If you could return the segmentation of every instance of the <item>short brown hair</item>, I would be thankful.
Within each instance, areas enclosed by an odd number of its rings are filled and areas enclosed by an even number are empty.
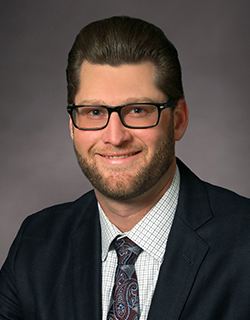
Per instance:
[[[146,61],[152,61],[156,67],[156,86],[166,94],[169,99],[179,100],[184,97],[182,82],[181,68],[177,51],[173,44],[168,40],[161,29],[152,24],[140,19],[122,16],[113,17],[93,22],[83,28],[77,36],[68,57],[67,75],[68,91],[68,104],[73,104],[80,85],[80,72],[82,64],[85,60],[94,64],[108,64],[112,66],[118,66],[124,64],[137,64]]]

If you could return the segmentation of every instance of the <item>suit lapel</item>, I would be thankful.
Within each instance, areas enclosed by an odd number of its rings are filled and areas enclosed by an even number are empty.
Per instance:
[[[72,250],[73,254],[72,263],[73,294],[73,298],[75,309],[74,319],[84,319],[99,320],[102,318],[101,277],[101,236],[98,211],[95,199],[83,212],[84,220],[81,227],[78,230],[72,239]]]
[[[212,216],[205,186],[187,167],[178,160],[178,164],[181,174],[181,184],[178,205],[175,217],[168,241],[164,259],[161,267],[157,284],[151,305],[148,320],[159,320],[168,319],[175,320],[180,319],[181,314],[193,285],[199,269],[209,249],[209,247],[200,237],[196,232],[198,228],[206,223]]]
[[[158,320],[169,319],[174,320],[179,319],[182,310],[184,306],[200,266],[209,248],[207,244],[202,241],[185,223],[177,217],[173,225],[166,250],[164,261],[161,268],[157,284],[149,313],[148,320]]]

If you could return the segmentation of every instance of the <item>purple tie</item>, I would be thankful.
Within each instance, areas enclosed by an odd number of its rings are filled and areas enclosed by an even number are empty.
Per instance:
[[[139,304],[138,285],[136,273],[134,264],[141,250],[136,244],[126,237],[119,240],[115,240],[114,244],[118,257],[118,265],[116,271],[115,278],[115,282],[112,294],[111,305],[108,313],[107,320],[135,320],[139,319]]]

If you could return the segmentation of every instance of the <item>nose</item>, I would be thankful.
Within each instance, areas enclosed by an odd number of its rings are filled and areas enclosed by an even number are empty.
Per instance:
[[[113,112],[110,116],[109,122],[106,128],[103,129],[103,133],[102,138],[104,143],[109,143],[115,146],[119,146],[125,142],[127,142],[131,140],[132,136],[129,129],[125,127],[122,123],[118,114],[119,113]]]

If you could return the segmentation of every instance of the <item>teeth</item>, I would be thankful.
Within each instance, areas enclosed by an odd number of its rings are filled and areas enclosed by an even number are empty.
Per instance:
[[[113,159],[118,159],[125,158],[132,155],[133,154],[128,154],[128,155],[114,156],[105,156],[106,158]]]

